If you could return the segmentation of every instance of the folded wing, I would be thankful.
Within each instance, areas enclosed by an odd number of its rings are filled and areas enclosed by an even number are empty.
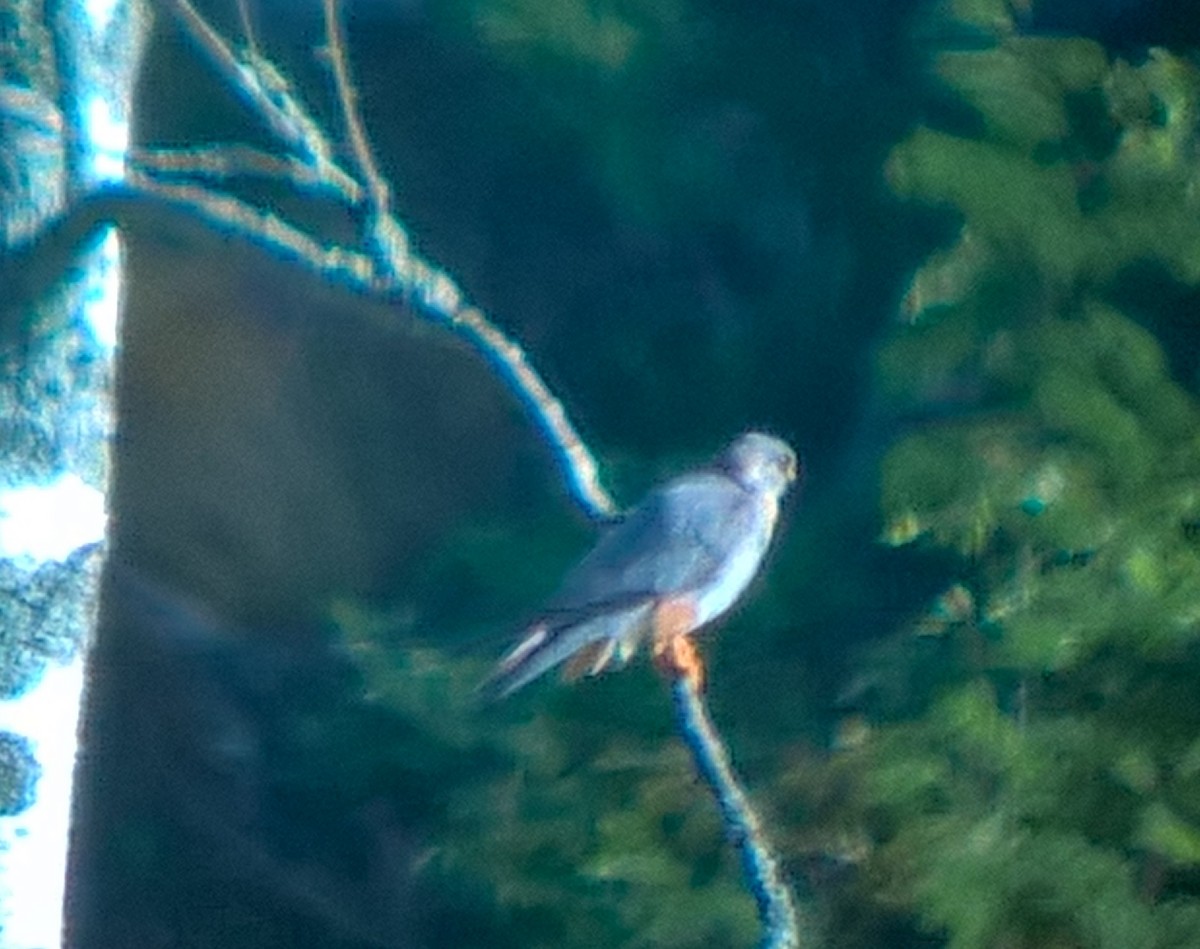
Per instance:
[[[705,588],[724,568],[727,553],[721,539],[744,533],[754,508],[734,481],[718,473],[705,471],[682,476],[649,495],[641,505],[607,531],[587,556],[573,569],[515,647],[501,661],[482,689],[497,698],[506,696],[556,666],[565,663],[567,678],[597,674],[610,666],[627,662],[651,632],[654,609],[662,598]]]
[[[599,674],[615,660],[622,665],[636,652],[639,642],[647,635],[653,608],[653,600],[644,599],[626,606],[588,615],[578,615],[572,619],[558,618],[559,625],[551,625],[552,619],[548,617],[535,623],[513,649],[503,657],[482,688],[486,695],[496,698],[505,697],[551,669],[566,661],[568,678]]]

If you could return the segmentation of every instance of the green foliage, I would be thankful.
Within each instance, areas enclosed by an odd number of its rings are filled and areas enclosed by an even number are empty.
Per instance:
[[[843,854],[859,866],[858,885],[880,914],[909,914],[956,949],[1195,946],[1200,926],[1200,715],[1192,691],[1200,676],[1200,407],[1186,381],[1175,378],[1154,328],[1157,298],[1141,300],[1136,319],[1122,304],[1122,283],[1134,268],[1152,268],[1163,287],[1200,285],[1200,69],[1186,59],[1154,49],[1139,63],[1115,61],[1093,41],[1020,35],[1004,3],[943,4],[940,15],[971,32],[970,46],[938,52],[933,71],[973,115],[953,129],[920,127],[895,149],[887,164],[891,185],[908,199],[949,208],[962,219],[957,242],[931,256],[914,277],[877,362],[878,388],[899,414],[915,420],[883,460],[884,539],[894,545],[948,548],[960,558],[946,591],[901,637],[881,645],[861,693],[870,722],[859,720],[831,763],[814,769],[811,759],[782,780],[813,824],[798,846]]]
[[[1065,289],[1076,281],[1100,282],[1139,260],[1151,258],[1188,284],[1200,280],[1200,196],[1195,134],[1200,87],[1200,67],[1158,49],[1142,64],[1110,63],[1103,49],[1093,41],[1019,36],[1010,27],[988,49],[944,52],[934,65],[939,77],[976,110],[983,135],[971,138],[923,127],[895,150],[889,164],[890,181],[900,194],[957,207],[964,217],[967,233],[985,238],[995,251],[1021,258],[1047,280]]]

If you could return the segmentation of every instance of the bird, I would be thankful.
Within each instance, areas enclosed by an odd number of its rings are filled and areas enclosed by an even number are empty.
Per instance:
[[[658,664],[703,686],[703,669],[690,636],[723,616],[738,602],[758,572],[778,524],[780,502],[800,472],[797,454],[786,441],[764,432],[750,431],[737,437],[707,465],[679,475],[649,492],[637,506],[606,529],[592,549],[569,571],[556,592],[524,628],[519,640],[500,660],[480,689],[495,700],[509,695],[561,664],[568,682],[623,666],[646,644]]]

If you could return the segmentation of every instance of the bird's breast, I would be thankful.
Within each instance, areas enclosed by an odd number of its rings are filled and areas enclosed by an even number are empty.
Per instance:
[[[778,499],[769,496],[758,513],[760,519],[750,526],[736,542],[711,582],[698,598],[697,627],[709,623],[729,610],[747,588],[759,569],[773,530],[778,511]]]

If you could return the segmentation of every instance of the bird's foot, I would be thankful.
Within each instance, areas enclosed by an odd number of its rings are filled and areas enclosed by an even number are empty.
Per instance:
[[[692,639],[684,634],[672,637],[660,645],[655,654],[656,665],[662,673],[673,678],[684,677],[698,693],[704,689],[706,681],[706,674],[703,661]]]

